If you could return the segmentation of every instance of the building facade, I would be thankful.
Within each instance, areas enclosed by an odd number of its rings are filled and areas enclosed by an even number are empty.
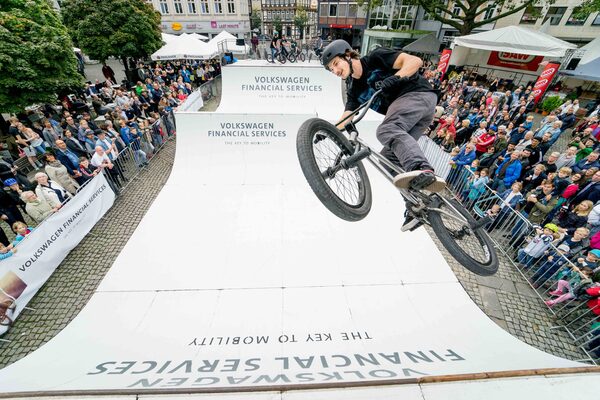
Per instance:
[[[294,25],[294,17],[299,9],[306,11],[308,20],[304,29],[304,38],[313,38],[316,34],[317,10],[314,4],[311,3],[311,0],[262,0],[261,4],[262,18],[262,33],[272,36],[276,32],[274,21],[281,20],[282,28],[282,32],[279,33],[291,38],[300,39],[300,30]]]
[[[583,17],[575,17],[582,0],[557,0],[551,4],[543,6],[532,6],[510,16],[498,20],[496,24],[496,28],[512,25],[524,26],[533,29],[541,29],[543,24],[548,24],[544,28],[545,33],[558,38],[581,46],[600,36],[600,13],[596,12]]]
[[[318,35],[325,39],[329,37],[333,40],[338,39],[344,39],[355,48],[360,48],[362,44],[364,32],[367,27],[367,19],[368,11],[363,7],[359,6],[357,2],[352,0],[318,0]]]
[[[212,38],[224,30],[240,38],[248,37],[250,33],[250,21],[249,17],[250,9],[248,0],[145,0],[161,13],[161,30],[165,33],[175,34],[186,33],[197,33],[206,35]]]

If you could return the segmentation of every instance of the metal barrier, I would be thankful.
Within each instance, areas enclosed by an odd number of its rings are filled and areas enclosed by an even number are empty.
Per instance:
[[[545,301],[548,311],[554,315],[558,324],[552,329],[565,329],[572,339],[575,346],[579,347],[589,358],[584,360],[597,364],[600,359],[600,302],[588,301],[594,298],[581,288],[582,277],[575,264],[565,256],[563,250],[540,240],[539,230],[529,220],[526,213],[517,210],[501,197],[502,193],[498,193],[485,184],[475,181],[476,175],[468,167],[449,175],[451,169],[449,163],[451,156],[429,138],[424,136],[417,141],[438,175],[447,179],[448,188],[453,194],[476,219],[491,215],[493,219],[485,228],[497,248],[536,292],[541,301]],[[532,241],[539,244],[539,251],[526,254],[523,248]],[[556,208],[547,215],[554,215]]]

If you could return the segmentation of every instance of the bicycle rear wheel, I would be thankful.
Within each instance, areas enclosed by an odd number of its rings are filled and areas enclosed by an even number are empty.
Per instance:
[[[338,217],[348,221],[357,221],[363,219],[370,211],[372,200],[370,182],[362,162],[358,162],[353,168],[339,170],[336,174],[329,174],[327,170],[338,165],[346,158],[354,153],[354,147],[336,127],[328,122],[318,118],[313,118],[304,122],[299,129],[297,137],[297,152],[302,171],[310,186],[322,204]]]
[[[299,52],[298,58],[297,56],[298,60],[300,60],[302,62],[304,62],[306,58],[305,59],[305,54],[301,52],[300,54]]]
[[[286,62],[286,56],[285,56],[280,52],[277,56],[278,61],[282,64],[285,64]]]
[[[287,59],[288,57],[288,59],[291,63],[295,63],[297,59],[295,54],[293,53],[289,53]]]
[[[498,257],[492,242],[483,227],[472,228],[477,222],[460,203],[453,199],[443,200],[437,196],[432,202],[430,208],[436,208],[440,211],[430,209],[427,214],[432,229],[448,252],[460,263],[466,268],[477,275],[488,276],[495,274],[499,265]],[[455,216],[458,212],[466,221],[457,220]]]

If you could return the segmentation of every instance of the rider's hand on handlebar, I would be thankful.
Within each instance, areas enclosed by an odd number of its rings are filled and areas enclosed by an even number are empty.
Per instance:
[[[401,77],[397,75],[393,75],[388,77],[381,81],[379,86],[384,93],[391,93],[397,91],[410,80],[410,77]]]

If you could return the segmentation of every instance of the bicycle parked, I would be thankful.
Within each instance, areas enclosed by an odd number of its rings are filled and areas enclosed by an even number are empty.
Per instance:
[[[274,63],[274,59],[278,61],[282,64],[285,64],[287,60],[293,63],[296,62],[296,56],[291,52],[284,51],[280,50],[276,50],[275,53],[275,58],[271,53],[267,53],[266,58],[268,62],[273,63]]]
[[[373,151],[358,135],[356,125],[364,116],[374,100],[382,91],[378,90],[370,99],[355,110],[343,120],[334,125],[322,119],[312,118],[304,122],[300,127],[297,138],[297,152],[301,168],[310,186],[320,201],[335,215],[347,221],[358,221],[366,217],[370,210],[372,202],[372,196],[369,178],[361,160],[366,159],[391,182],[396,174],[405,173],[402,169],[377,152]],[[410,189],[399,189],[405,201],[408,213],[421,222],[430,226],[448,252],[467,269],[479,275],[486,276],[492,275],[497,271],[499,263],[497,253],[484,227],[492,221],[486,217],[476,221],[456,199],[444,194]],[[343,132],[336,128],[344,123]]]

